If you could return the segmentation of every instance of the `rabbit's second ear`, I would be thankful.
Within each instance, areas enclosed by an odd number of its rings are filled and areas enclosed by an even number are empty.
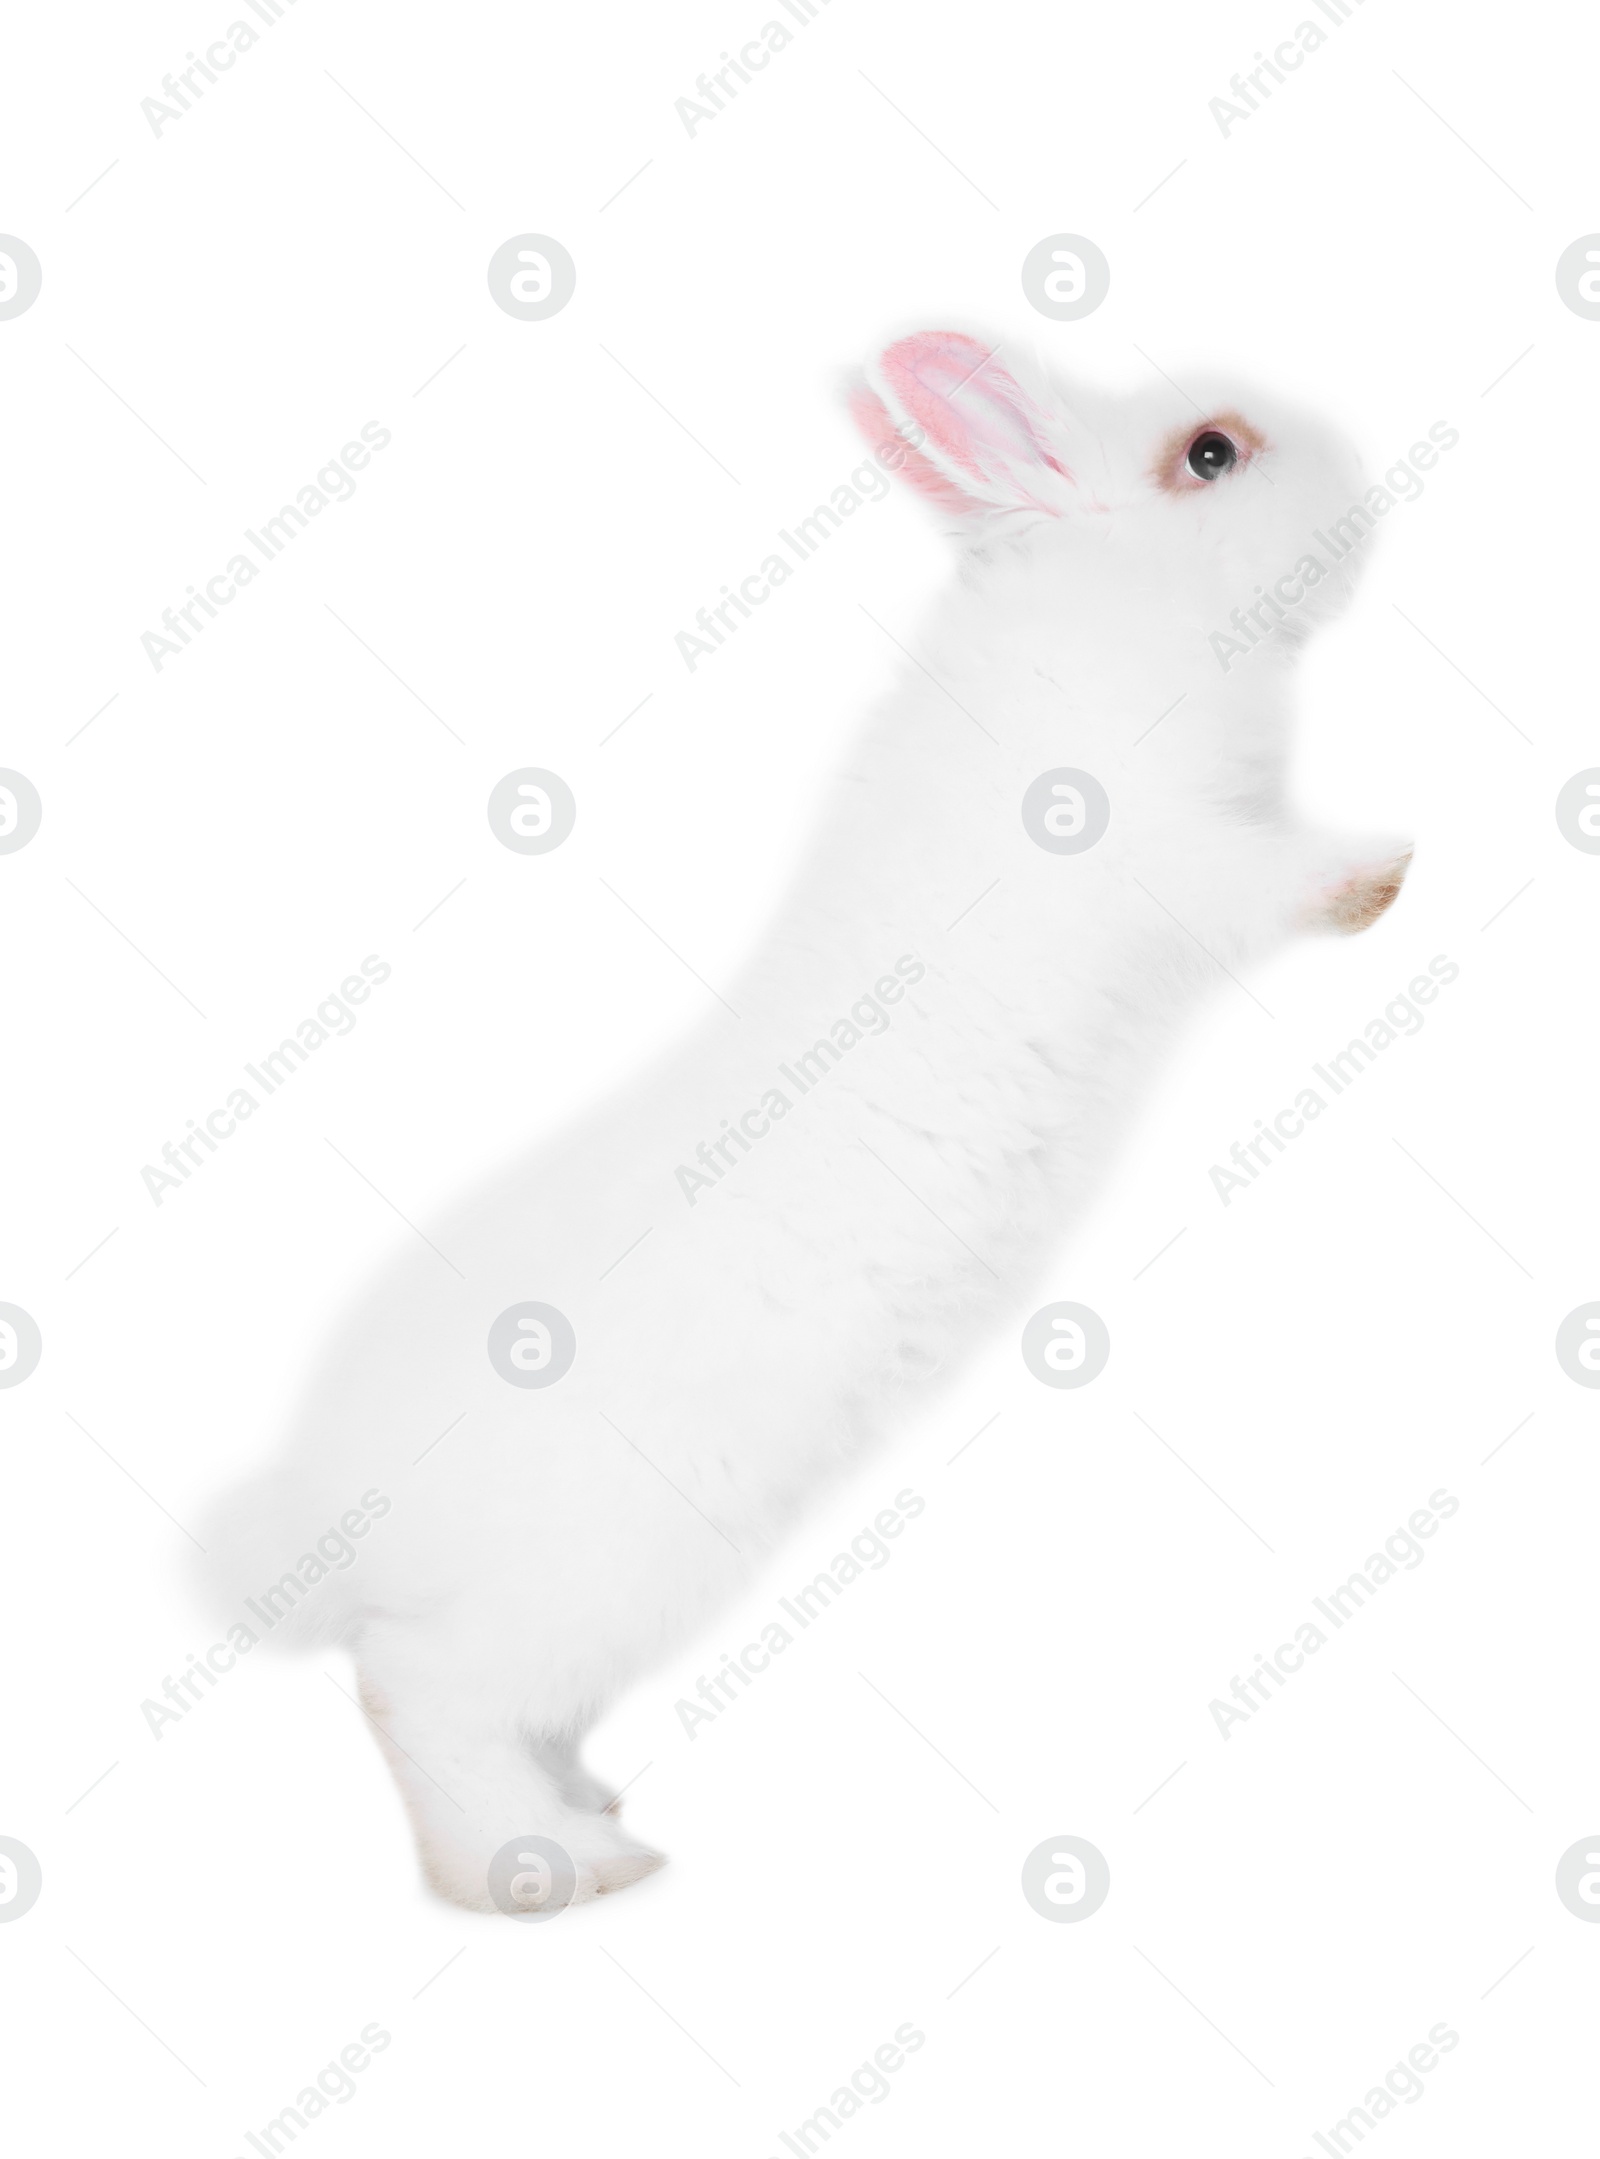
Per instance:
[[[1072,479],[1051,443],[1048,416],[978,341],[955,332],[926,332],[901,339],[887,349],[869,373],[871,388],[854,402],[857,421],[879,452],[895,437],[905,448],[903,471],[914,484],[946,506],[966,513],[1027,508],[1059,514]]]

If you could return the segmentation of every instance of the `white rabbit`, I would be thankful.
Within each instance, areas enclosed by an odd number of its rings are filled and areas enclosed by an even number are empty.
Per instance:
[[[1362,491],[1352,455],[1317,423],[1231,386],[1200,407],[1166,384],[1120,399],[1020,385],[980,343],[929,332],[891,345],[853,401],[876,455],[939,505],[959,547],[959,575],[922,633],[925,658],[861,733],[810,856],[723,1010],[578,1126],[524,1154],[432,1231],[459,1275],[413,1244],[341,1324],[306,1393],[287,1464],[237,1500],[224,1525],[231,1611],[260,1635],[263,1587],[286,1575],[283,1634],[348,1639],[436,1888],[465,1906],[493,1910],[489,1865],[507,1846],[546,1837],[570,1855],[576,1899],[623,1887],[661,1862],[626,1833],[577,1759],[583,1733],[629,1683],[705,1623],[763,1560],[808,1495],[995,1329],[1020,1330],[1050,1258],[1184,1008],[1300,926],[1365,927],[1398,893],[1407,851],[1320,834],[1297,821],[1283,800],[1292,659],[1352,581],[1324,536]],[[1077,853],[1048,843],[1093,828],[1074,782],[1024,824],[1024,793],[1061,769],[1091,775],[1109,799],[1109,825]],[[358,1559],[301,1594],[317,1538],[353,1510],[364,1519]],[[555,1308],[572,1330],[501,1320],[499,1316],[530,1301]]]

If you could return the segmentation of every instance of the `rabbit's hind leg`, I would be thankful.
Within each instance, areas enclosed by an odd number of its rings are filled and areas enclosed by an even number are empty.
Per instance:
[[[546,1903],[552,1911],[628,1886],[664,1864],[661,1855],[627,1837],[613,1812],[601,1811],[606,1795],[575,1763],[568,1748],[541,1721],[525,1671],[486,1674],[452,1638],[448,1623],[383,1620],[372,1625],[359,1645],[361,1698],[411,1814],[424,1874],[439,1894],[470,1909],[532,1916]]]

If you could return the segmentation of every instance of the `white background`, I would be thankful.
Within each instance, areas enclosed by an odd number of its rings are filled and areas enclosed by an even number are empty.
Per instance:
[[[1,1828],[40,1855],[44,1896],[0,1941],[6,2100],[27,2150],[232,2155],[373,2020],[393,2041],[295,2150],[769,2154],[907,2019],[927,2042],[834,2141],[853,2154],[999,2149],[1300,2155],[1442,2019],[1461,2042],[1371,2137],[1388,2153],[1572,2149],[1600,1942],[1554,1895],[1557,1857],[1600,1826],[1593,1702],[1595,1402],[1554,1361],[1559,1319],[1600,1290],[1591,1233],[1595,860],[1559,836],[1556,790],[1600,755],[1593,687],[1594,370],[1600,332],[1557,299],[1556,257],[1593,228],[1594,25],[1573,10],[1498,16],[1371,0],[1226,140],[1206,106],[1303,16],[1296,4],[1117,10],[836,1],[692,140],[672,103],[778,7],[440,10],[303,0],[158,140],[138,104],[244,9],[220,0],[13,23],[0,223],[38,251],[43,297],[1,330],[8,764],[44,797],[39,837],[0,864],[8,1044],[3,1296],[38,1319],[44,1359],[0,1404],[8,1680]],[[876,341],[954,322],[1113,383],[1229,363],[1340,418],[1378,472],[1441,419],[1462,442],[1386,528],[1358,604],[1306,663],[1300,792],[1327,820],[1417,836],[1403,899],[1366,938],[1304,945],[1212,1006],[1052,1288],[1106,1316],[1113,1360],[1084,1393],[1047,1392],[1006,1344],[806,1527],[718,1633],[623,1701],[590,1750],[670,1867],[645,1886],[540,1927],[475,1918],[432,1900],[343,1660],[251,1658],[157,1742],[139,1706],[211,1638],[182,1529],[269,1444],[332,1310],[414,1221],[698,1017],[759,936],[847,732],[899,666],[934,596],[944,547],[914,501],[873,505],[692,676],[671,640],[859,462],[838,383]],[[927,1512],[734,1708],[690,1742],[672,1705],[904,1485]],[[158,1210],[139,1173],[371,952],[394,968],[348,1038],[331,1043]],[[1426,1019],[1227,1209],[1207,1173],[1439,952],[1461,970]],[[371,419],[394,436],[360,481],[159,675],[138,640]],[[1441,1486],[1460,1512],[1272,1704],[1224,1742],[1206,1708]],[[492,783],[527,763],[556,769],[579,799],[576,834],[545,859],[507,853],[483,815]],[[1048,323],[1021,295],[1023,254],[1060,230],[1090,234],[1112,263],[1110,299],[1081,324]],[[489,254],[524,231],[557,235],[578,262],[577,298],[549,323],[515,322],[488,299]],[[1024,1856],[1065,1833],[1107,1854],[1112,1894],[1088,1923],[1047,1925],[1019,1892]]]

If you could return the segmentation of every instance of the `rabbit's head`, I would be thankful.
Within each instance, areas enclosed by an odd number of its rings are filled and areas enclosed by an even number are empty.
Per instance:
[[[1152,636],[1207,641],[1226,673],[1218,637],[1287,655],[1347,597],[1374,520],[1360,508],[1363,482],[1355,454],[1330,428],[1282,403],[1236,385],[1194,381],[1182,389],[1164,379],[1123,397],[1048,383],[1025,389],[982,342],[953,331],[903,337],[885,351],[852,396],[853,414],[880,458],[935,505],[964,544],[971,573],[981,580],[987,567],[1023,578],[1035,610],[1058,604],[1063,617],[1144,623]]]

